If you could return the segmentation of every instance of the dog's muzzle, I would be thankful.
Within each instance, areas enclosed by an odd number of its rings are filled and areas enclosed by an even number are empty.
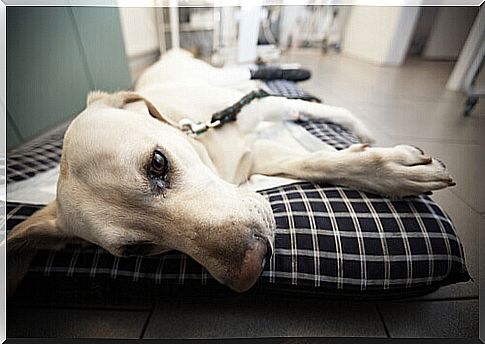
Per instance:
[[[238,275],[230,280],[227,280],[223,283],[225,284],[236,292],[244,292],[251,288],[256,282],[269,261],[273,253],[272,244],[268,238],[255,235],[253,239],[245,253],[243,263]]]

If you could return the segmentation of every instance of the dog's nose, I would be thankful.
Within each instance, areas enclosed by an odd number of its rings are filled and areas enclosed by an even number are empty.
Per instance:
[[[244,259],[239,273],[238,275],[226,283],[230,288],[238,292],[244,292],[251,288],[256,282],[272,255],[273,251],[271,241],[266,237],[260,234],[253,234],[252,239],[245,253]]]
[[[273,254],[273,244],[271,240],[264,236],[259,234],[254,234],[253,237],[257,240],[262,241],[266,246],[266,253],[263,258],[261,264],[261,269],[262,267],[263,271]]]

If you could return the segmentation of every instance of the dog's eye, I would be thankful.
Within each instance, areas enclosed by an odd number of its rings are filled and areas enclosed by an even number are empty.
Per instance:
[[[170,161],[166,157],[163,152],[159,149],[155,149],[153,152],[147,168],[147,175],[153,192],[157,194],[157,195],[161,193],[163,195],[164,190],[168,187],[169,179],[170,165]]]
[[[159,150],[155,150],[152,157],[151,164],[151,169],[150,167],[151,172],[157,176],[162,177],[165,175],[167,168],[167,160],[165,156]]]

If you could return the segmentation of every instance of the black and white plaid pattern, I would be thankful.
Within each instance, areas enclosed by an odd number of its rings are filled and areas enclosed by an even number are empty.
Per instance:
[[[322,102],[322,100],[306,92],[298,86],[296,82],[285,80],[269,80],[264,82],[271,93],[277,95],[283,96],[292,99],[301,99],[311,101]]]
[[[451,220],[443,210],[427,196],[423,196],[402,200],[393,200],[343,187],[305,183],[298,183],[264,191],[272,206],[277,225],[277,233],[274,258],[271,262],[271,268],[263,273],[269,282],[351,290],[384,290],[410,288],[437,283],[451,277],[468,280],[462,247]]]
[[[11,150],[7,153],[6,166],[6,179],[8,183],[24,180],[32,177],[39,173],[53,168],[58,166],[62,152],[63,136],[66,129],[67,128],[63,127],[46,137],[33,141]]]
[[[353,144],[359,143],[359,140],[347,129],[339,125],[332,122],[328,122],[323,120],[315,120],[313,119],[309,121],[298,121],[297,123],[307,130],[310,133],[318,138],[322,141],[332,146],[338,150],[344,149],[348,147]]]
[[[286,285],[318,288],[323,292],[330,290],[352,291],[358,293],[381,291],[390,293],[416,290],[434,285],[442,285],[469,280],[464,260],[462,245],[454,230],[451,220],[439,206],[426,196],[417,197],[406,200],[391,200],[342,187],[309,183],[297,183],[260,192],[270,200],[277,225],[274,254],[258,282],[262,285]],[[64,277],[105,278],[137,281],[148,280],[156,284],[179,284],[194,283],[203,285],[216,282],[203,267],[186,255],[175,251],[152,257],[117,258],[95,245],[84,248],[72,246],[60,251],[39,251],[28,274],[43,277]],[[42,207],[14,203],[8,203],[7,228],[11,228]]]

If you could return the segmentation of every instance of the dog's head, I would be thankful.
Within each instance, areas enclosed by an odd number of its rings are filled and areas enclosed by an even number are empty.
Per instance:
[[[253,285],[261,273],[266,258],[271,255],[275,224],[268,201],[257,193],[245,191],[223,180],[203,161],[204,155],[197,142],[169,124],[150,102],[137,94],[128,91],[113,94],[95,93],[88,98],[88,107],[73,121],[65,134],[56,201],[17,226],[12,232],[7,243],[8,250],[23,247],[42,247],[63,239],[80,238],[100,246],[117,256],[152,255],[174,249],[186,253],[208,269],[213,277],[236,291],[245,291]]]

